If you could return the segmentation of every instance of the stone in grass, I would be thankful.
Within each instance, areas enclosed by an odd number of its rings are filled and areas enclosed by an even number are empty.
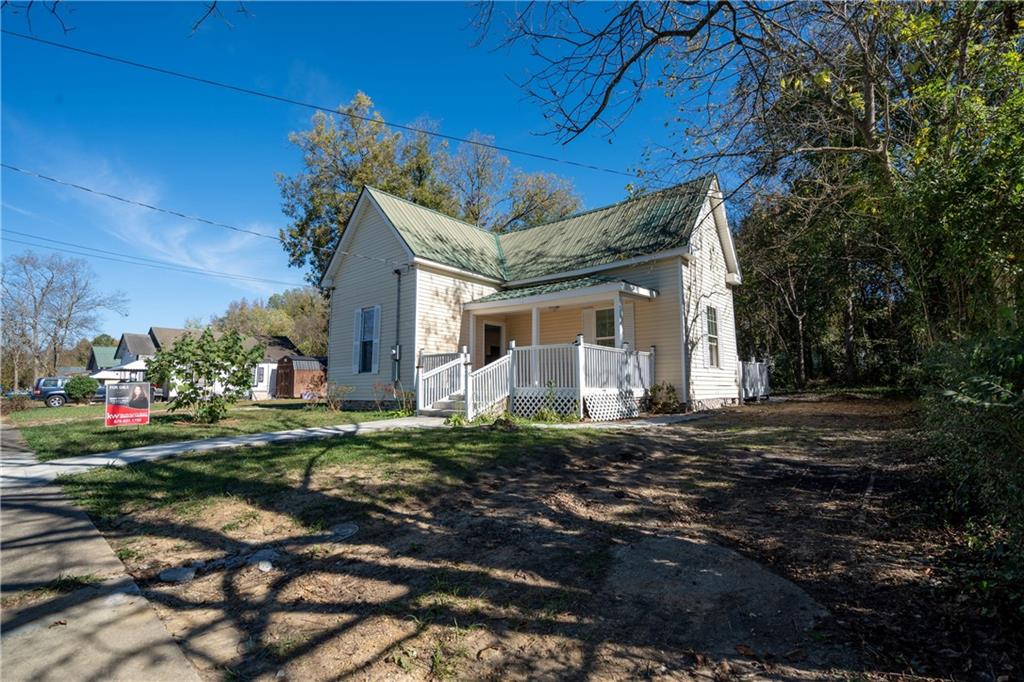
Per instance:
[[[337,524],[331,528],[331,533],[335,541],[339,541],[344,540],[356,534],[359,528],[357,524],[352,522],[347,522],[345,523]]]
[[[272,570],[273,564],[269,561],[264,560],[258,562],[257,567],[259,571],[266,573]]]
[[[164,582],[181,583],[188,582],[194,579],[196,572],[194,568],[188,567],[167,568],[159,573],[159,579]]]

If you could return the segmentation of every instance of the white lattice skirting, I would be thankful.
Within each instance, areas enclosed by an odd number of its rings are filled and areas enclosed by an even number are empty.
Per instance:
[[[561,415],[575,414],[577,407],[575,392],[557,392],[553,394],[549,392],[518,393],[512,396],[510,410],[514,415],[527,418],[533,417],[540,409],[547,408]]]
[[[607,421],[639,416],[640,399],[631,393],[605,393],[585,396],[584,401],[588,415],[593,421]]]

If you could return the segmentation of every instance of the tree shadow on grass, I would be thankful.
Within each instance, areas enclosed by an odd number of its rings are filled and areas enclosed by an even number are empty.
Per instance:
[[[275,446],[240,452],[210,453],[68,480],[66,488],[87,506],[113,541],[137,534],[187,546],[165,558],[169,564],[189,564],[199,555],[205,563],[194,582],[170,587],[156,577],[164,564],[132,570],[192,660],[202,668],[226,670],[245,679],[277,672],[304,679],[407,672],[419,677],[548,676],[563,678],[668,676],[733,669],[784,678],[795,675],[830,676],[838,669],[862,669],[845,647],[828,639],[850,634],[827,623],[818,634],[760,627],[731,631],[745,617],[743,589],[708,612],[735,613],[734,625],[702,631],[709,617],[687,610],[701,603],[697,595],[689,605],[642,592],[623,596],[610,576],[632,549],[648,546],[652,538],[672,538],[681,551],[712,539],[763,559],[736,530],[744,516],[767,545],[854,557],[871,554],[877,539],[861,523],[866,462],[855,454],[872,435],[826,425],[819,416],[780,426],[754,417],[750,426],[734,430],[735,415],[660,431],[572,435],[531,429],[510,434],[478,429],[380,434],[306,445]],[[202,517],[224,498],[236,499],[284,523],[268,535],[242,537],[205,524]],[[793,561],[776,566],[815,595],[829,597],[833,576],[795,571]],[[158,498],[163,508],[194,503],[193,515],[124,513]],[[761,503],[782,498],[787,505],[752,517],[742,497]],[[266,573],[244,559],[262,548],[276,552]],[[356,536],[335,542],[330,528],[351,521],[360,525]],[[847,443],[848,449],[828,453],[817,442]],[[660,557],[637,569],[639,574],[671,559]],[[736,650],[757,643],[752,659]]]

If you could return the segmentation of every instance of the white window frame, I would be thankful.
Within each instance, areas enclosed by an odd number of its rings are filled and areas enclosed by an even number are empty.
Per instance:
[[[719,318],[718,313],[718,309],[714,306],[707,306],[705,310],[705,325],[708,366],[716,368],[721,368],[721,363],[720,333],[718,327]]]
[[[352,374],[375,374],[379,373],[381,310],[381,305],[357,307],[354,312],[353,331],[353,359]],[[373,311],[374,316],[371,334],[368,339],[363,336],[364,329],[363,316],[369,311]],[[370,367],[365,367],[364,342],[370,342]]]
[[[595,310],[594,344],[612,348],[615,348],[615,319],[614,308],[600,308]],[[609,336],[598,336],[599,325],[598,318],[604,312],[610,313],[612,320],[612,334]]]

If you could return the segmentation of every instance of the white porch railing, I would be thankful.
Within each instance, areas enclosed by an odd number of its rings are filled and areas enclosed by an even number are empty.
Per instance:
[[[469,374],[467,383],[466,402],[466,410],[467,418],[471,419],[478,415],[486,412],[509,397],[510,391],[510,370],[512,355],[508,354],[493,362]]]
[[[585,389],[608,389],[618,391],[646,391],[650,388],[653,376],[652,352],[633,351],[628,348],[620,349],[584,343]]]
[[[583,416],[587,411],[594,419],[607,419],[635,415],[654,380],[655,351],[634,351],[629,348],[613,348],[583,343],[581,336],[575,343],[518,347],[512,342],[505,356],[475,371],[471,369],[469,353],[465,349],[460,353],[421,355],[417,383],[417,408],[422,410],[461,392],[465,398],[465,413],[469,420],[507,400],[507,409],[515,414],[530,416],[543,409]]]
[[[450,353],[439,353],[429,354],[421,353],[417,364],[421,372],[428,372],[462,357],[462,353],[458,352]]]
[[[468,360],[468,356],[462,353],[447,354],[455,357],[426,371],[418,367],[416,384],[417,410],[423,410],[440,401],[447,400],[452,396],[464,391],[464,366]]]

